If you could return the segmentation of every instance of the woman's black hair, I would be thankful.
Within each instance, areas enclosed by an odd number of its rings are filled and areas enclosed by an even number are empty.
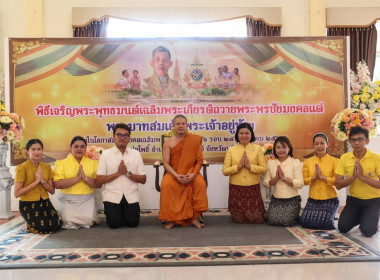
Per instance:
[[[318,133],[314,135],[313,138],[313,144],[315,139],[315,138],[320,137],[324,138],[327,144],[329,140],[327,135],[323,133]]]
[[[30,139],[26,144],[26,150],[29,150],[32,145],[35,144],[40,144],[43,150],[43,144],[41,140],[37,139]]]
[[[274,156],[278,159],[278,156],[276,150],[276,145],[277,143],[286,144],[289,148],[288,156],[293,157],[293,148],[289,139],[285,136],[281,136],[277,137],[274,143],[273,148],[273,152]]]
[[[240,129],[245,128],[249,129],[249,130],[251,133],[251,137],[250,142],[254,142],[256,140],[255,135],[253,131],[252,126],[248,123],[242,123],[238,125],[235,135],[235,139],[238,144],[239,142],[238,136]]]
[[[71,141],[70,146],[71,148],[73,144],[77,141],[83,141],[87,147],[87,142],[83,137],[78,135],[79,136],[75,136]]]

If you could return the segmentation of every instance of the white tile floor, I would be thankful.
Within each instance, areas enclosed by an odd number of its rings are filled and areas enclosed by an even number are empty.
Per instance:
[[[343,280],[363,279],[370,280],[380,279],[380,262],[347,262],[345,263],[299,264],[265,265],[218,266],[169,267],[160,267],[156,268],[150,267],[122,268],[82,268],[70,269],[66,268],[58,269],[12,269],[0,270],[0,280],[53,280],[105,280],[122,279],[145,280],[149,279],[156,280],[196,280],[200,279],[211,280],[237,279],[242,280],[262,279],[269,280],[297,280],[301,279],[314,280],[326,279]],[[362,237],[357,227],[350,234],[374,248],[380,251],[380,233],[371,238]],[[0,226],[0,232],[22,221],[21,216],[5,224]]]

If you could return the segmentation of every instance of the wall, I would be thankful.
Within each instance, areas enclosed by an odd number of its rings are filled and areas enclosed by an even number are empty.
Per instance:
[[[45,10],[46,19],[45,26],[45,36],[50,37],[59,35],[62,36],[71,36],[71,30],[70,26],[59,24],[61,22],[71,22],[71,7],[154,7],[203,7],[282,7],[283,11],[283,20],[284,24],[283,29],[283,36],[300,36],[307,35],[308,26],[307,21],[308,1],[302,0],[288,0],[284,1],[272,0],[242,0],[238,2],[234,2],[225,0],[208,0],[210,1],[195,0],[190,2],[182,0],[162,1],[157,5],[155,1],[149,0],[132,1],[132,0],[121,1],[114,0],[106,1],[96,0],[92,1],[86,0],[77,0],[61,1],[57,0],[51,1],[46,1]],[[46,22],[55,23],[47,25]]]
[[[9,37],[23,37],[27,35],[26,27],[27,25],[26,13],[26,9],[21,8],[27,5],[26,4],[27,0],[18,0],[14,1],[0,0],[0,68],[4,68],[4,38]]]
[[[0,0],[0,67],[6,68],[4,64],[4,46],[1,42],[7,37],[26,37],[31,34],[36,34],[43,37],[72,37],[71,20],[72,7],[155,7],[157,2],[152,0],[111,0],[107,1],[97,0],[32,0],[35,2],[26,2],[31,0]],[[165,0],[160,2],[159,7],[253,7],[282,7],[282,36],[308,36],[310,31],[309,24],[310,20],[309,1],[303,0],[241,0],[237,3],[229,0],[195,0],[191,2],[182,0]],[[221,175],[221,165],[213,165],[208,169],[209,185],[208,191],[210,207],[215,208],[226,208],[228,193],[228,178]],[[148,179],[145,185],[140,186],[142,208],[158,208],[159,202],[159,196],[154,187],[154,171],[152,166],[145,166]],[[380,7],[380,1],[376,0],[326,0],[326,7]],[[43,29],[34,31],[30,29],[31,20],[35,25],[35,18],[41,15],[43,17],[36,20],[43,23]],[[307,199],[308,186],[302,189],[303,205]],[[18,210],[17,200],[12,199],[12,210]],[[341,199],[344,205],[345,191],[340,191]],[[380,153],[379,145],[374,145],[372,149]],[[57,205],[57,194],[52,197],[53,203]],[[11,173],[14,174],[14,167],[11,167]]]

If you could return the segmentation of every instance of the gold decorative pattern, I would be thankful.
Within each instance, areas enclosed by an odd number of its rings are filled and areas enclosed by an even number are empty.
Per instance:
[[[340,65],[344,66],[343,65],[344,57],[345,59],[343,48],[343,40],[341,39],[337,40],[317,40],[317,43],[333,51],[339,58]]]
[[[328,150],[329,154],[330,154],[338,158],[347,151],[345,144],[345,142],[341,141],[337,141],[335,142],[329,146]]]
[[[19,57],[19,55],[24,53],[33,47],[41,45],[42,44],[38,41],[30,41],[26,42],[12,41],[13,50],[12,55],[12,62],[15,66],[17,63],[17,61]]]

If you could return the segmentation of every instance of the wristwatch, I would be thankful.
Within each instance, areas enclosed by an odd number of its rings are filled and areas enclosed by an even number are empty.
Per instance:
[[[128,178],[132,175],[131,171],[128,171],[127,175],[125,176]]]

